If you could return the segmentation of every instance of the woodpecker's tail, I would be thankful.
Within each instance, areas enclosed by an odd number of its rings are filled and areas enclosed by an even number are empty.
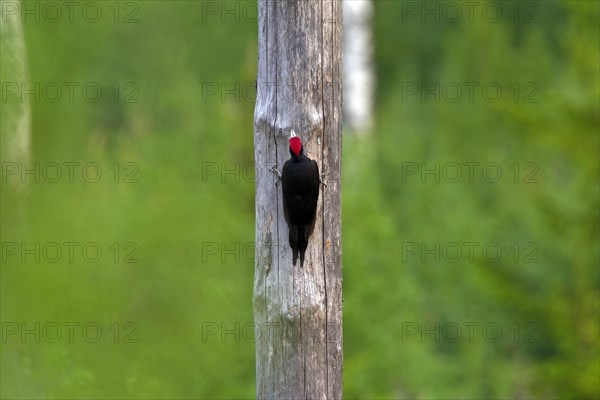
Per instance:
[[[299,238],[298,233],[298,228],[297,226],[289,225],[289,243],[293,253],[293,264],[295,267],[298,257],[298,244]]]
[[[293,264],[295,267],[298,257],[298,250],[296,248],[292,248],[293,254]],[[301,266],[302,264],[302,255],[301,257]]]
[[[290,247],[292,248],[293,258],[293,265],[295,266],[299,256],[300,260],[300,264],[302,268],[305,258],[305,254],[308,244],[308,239],[310,226],[299,225],[301,226],[296,226],[290,227],[289,236]]]
[[[307,226],[300,226],[298,232],[298,248],[300,255],[300,263],[302,268],[303,266],[304,261],[305,257],[305,253],[308,245],[308,237],[310,234],[307,230],[311,227]]]
[[[302,268],[303,266],[305,254],[305,250],[300,250],[300,264]]]

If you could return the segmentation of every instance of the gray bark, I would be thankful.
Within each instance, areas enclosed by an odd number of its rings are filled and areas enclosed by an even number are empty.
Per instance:
[[[28,162],[30,155],[31,106],[23,100],[21,94],[22,84],[28,89],[26,51],[23,24],[20,17],[20,12],[14,12],[22,5],[18,2],[0,1],[0,77],[4,92],[5,86],[12,93],[18,88],[16,94],[6,94],[6,98],[2,100],[2,106],[0,112],[0,156],[2,161],[21,162]]]
[[[342,398],[342,300],[341,277],[341,215],[340,204],[341,182],[341,148],[342,0],[293,0],[285,1],[259,0],[259,57],[254,128],[256,174],[256,254],[254,294],[257,399]],[[283,212],[281,186],[271,168],[275,165],[280,171],[289,157],[288,140],[292,128],[301,138],[308,156],[316,160],[322,173],[326,173],[327,186],[322,186],[318,204],[315,229],[309,241],[304,267],[292,266],[292,256],[288,241],[288,229]]]

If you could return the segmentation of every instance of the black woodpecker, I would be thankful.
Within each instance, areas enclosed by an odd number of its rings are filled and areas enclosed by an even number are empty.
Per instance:
[[[289,230],[289,243],[293,252],[293,265],[295,266],[299,254],[301,267],[303,266],[308,240],[314,228],[320,182],[319,168],[316,161],[310,159],[305,155],[301,140],[293,131],[289,143],[289,151],[291,155],[290,159],[285,162],[281,175],[282,185],[284,214]]]

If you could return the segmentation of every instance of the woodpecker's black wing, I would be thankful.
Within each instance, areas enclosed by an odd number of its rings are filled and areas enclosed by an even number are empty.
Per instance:
[[[282,184],[284,215],[289,228],[289,239],[293,254],[293,264],[295,265],[299,253],[302,266],[304,259],[304,254],[308,244],[308,240],[314,228],[320,182],[319,175],[319,170],[316,161],[311,160],[302,154],[297,160],[293,157],[285,163],[282,172]]]
[[[320,185],[320,177],[318,165],[315,160],[310,160],[310,166],[309,177],[310,181],[307,186],[307,190],[308,198],[310,199],[309,208],[307,213],[310,221],[307,225],[307,229],[305,231],[305,238],[307,242],[310,235],[311,235],[314,228]]]

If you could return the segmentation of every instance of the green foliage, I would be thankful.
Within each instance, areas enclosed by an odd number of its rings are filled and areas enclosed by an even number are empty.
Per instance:
[[[436,15],[408,17],[403,6],[393,2],[376,2],[377,62],[379,85],[378,127],[372,141],[346,139],[345,166],[365,160],[352,155],[373,152],[365,169],[351,166],[344,171],[344,243],[362,243],[345,247],[345,353],[348,397],[461,398],[597,398],[599,394],[598,261],[598,5],[585,2],[534,2],[538,23],[515,22],[513,3],[503,3],[505,18],[493,23],[479,17],[455,23],[433,21]],[[498,324],[503,336],[496,342],[476,328],[471,342],[465,323]],[[496,243],[504,253],[497,261],[481,250],[485,244]],[[502,96],[498,99],[480,90],[487,84],[501,86]],[[468,258],[466,242],[480,243],[472,260]],[[465,163],[477,163],[472,181]],[[462,336],[455,342],[454,323],[462,327]],[[425,245],[413,256],[411,244]],[[476,87],[471,101],[467,81]],[[455,248],[462,248],[462,256],[455,261]],[[369,201],[359,194],[366,185]],[[461,167],[462,177],[456,180],[456,165]],[[497,167],[503,175],[495,182]],[[419,333],[409,335],[416,323]],[[440,333],[422,335],[425,329]],[[486,172],[484,165],[498,166]],[[366,314],[371,324],[363,325]],[[457,97],[455,87],[463,90]]]
[[[594,2],[499,2],[504,17],[493,23],[482,17],[480,2],[471,22],[466,14],[457,22],[408,14],[405,7],[423,2],[377,1],[374,24],[378,83],[376,130],[369,138],[345,135],[343,169],[344,386],[346,398],[597,398],[599,369],[599,147],[598,4]],[[56,263],[10,256],[1,266],[1,397],[12,398],[251,398],[255,396],[252,314],[254,203],[252,131],[253,91],[256,67],[256,24],[243,18],[210,16],[200,2],[139,2],[138,23],[123,24],[104,17],[100,23],[25,23],[31,82],[98,82],[106,92],[97,104],[83,100],[31,103],[33,119],[33,162],[98,162],[104,175],[96,184],[84,180],[30,183],[25,191],[2,182],[1,229],[3,243],[98,242],[104,254],[96,264],[64,256]],[[13,322],[35,330],[35,323],[62,325],[63,338],[52,344],[48,330],[37,344],[34,336],[6,335]],[[82,325],[97,323],[103,332],[96,344],[81,336]],[[64,323],[79,322],[72,342]],[[503,91],[499,101],[490,101],[496,83]],[[206,96],[208,84],[220,86],[217,95]],[[119,81],[119,102],[108,86]],[[138,263],[123,262],[133,248]],[[211,254],[206,247],[216,245],[228,251]],[[236,91],[240,94],[221,98],[224,87]],[[468,83],[476,83],[473,101],[469,100]],[[461,179],[453,180],[456,164],[463,169]],[[134,103],[121,101],[135,89]],[[238,173],[221,176],[223,166]],[[476,166],[470,181],[466,164]],[[110,246],[119,243],[118,261]],[[501,247],[502,256],[494,259],[495,246]],[[466,243],[476,243],[471,258]],[[458,101],[453,96],[457,87],[463,91]],[[498,165],[503,175],[493,180]],[[135,183],[124,182],[130,172]],[[217,175],[206,175],[216,165]]]

